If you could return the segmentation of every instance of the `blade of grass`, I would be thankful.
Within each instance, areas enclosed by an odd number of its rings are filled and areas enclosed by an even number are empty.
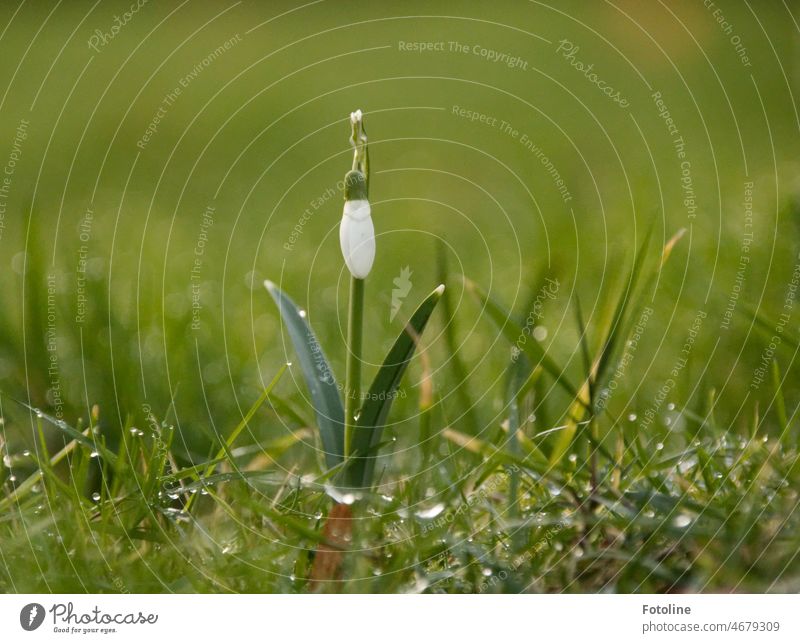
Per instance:
[[[438,238],[436,247],[437,265],[437,281],[447,286],[441,300],[443,333],[448,353],[448,362],[456,382],[456,391],[462,411],[468,425],[474,432],[478,426],[475,407],[470,394],[467,370],[461,357],[457,340],[456,318],[453,308],[450,277],[445,245],[442,240]]]
[[[558,366],[547,354],[539,342],[534,339],[530,333],[525,333],[522,327],[513,319],[512,315],[495,302],[484,290],[473,281],[465,279],[468,289],[476,296],[488,315],[499,328],[508,341],[524,353],[533,366],[541,365],[553,378],[555,382],[573,398],[578,397],[578,390],[569,380],[565,374],[565,370]],[[526,337],[527,341],[523,342],[518,341],[522,337]]]
[[[215,456],[209,463],[202,475],[203,478],[209,478],[219,464],[226,459],[233,465],[233,456],[231,452],[231,447],[241,433],[248,425],[258,410],[268,398],[271,392],[288,368],[288,364],[284,364],[278,371],[271,381],[259,396],[242,419],[233,430],[226,440],[223,441],[220,449]],[[186,510],[189,511],[194,500],[194,496],[187,501]]]

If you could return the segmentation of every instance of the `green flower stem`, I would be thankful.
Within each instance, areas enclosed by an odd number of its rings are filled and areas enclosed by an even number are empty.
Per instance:
[[[345,388],[345,408],[344,449],[345,459],[350,458],[357,413],[360,407],[361,395],[360,385],[363,318],[364,288],[364,280],[351,277],[348,324],[347,332],[348,356],[346,365]]]

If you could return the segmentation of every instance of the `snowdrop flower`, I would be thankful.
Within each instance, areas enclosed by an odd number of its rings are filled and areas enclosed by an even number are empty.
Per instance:
[[[344,197],[345,201],[342,220],[340,226],[340,243],[343,256],[346,264],[353,277],[360,279],[365,279],[371,270],[375,256],[375,242],[374,229],[371,217],[371,210],[367,195],[366,177],[359,170],[351,170],[345,177]]]

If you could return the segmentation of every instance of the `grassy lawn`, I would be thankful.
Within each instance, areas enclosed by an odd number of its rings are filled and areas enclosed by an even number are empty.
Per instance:
[[[800,12],[794,3],[667,3],[219,2],[7,3],[0,7],[0,527],[0,592],[795,592],[800,590],[799,406],[800,150]],[[369,135],[368,194],[377,248],[360,309],[350,304],[351,279],[339,243],[346,174],[353,166],[350,113],[361,108]],[[349,360],[354,317],[363,318],[361,360]],[[357,362],[361,376],[355,403],[347,395]]]

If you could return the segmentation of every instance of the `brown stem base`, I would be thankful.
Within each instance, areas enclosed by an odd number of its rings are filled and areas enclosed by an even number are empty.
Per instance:
[[[323,528],[322,534],[327,542],[319,545],[316,552],[311,572],[311,578],[310,587],[311,591],[326,591],[326,584],[330,582],[337,582],[341,580],[344,555],[344,551],[350,544],[352,537],[352,512],[350,506],[342,503],[336,503],[330,512]]]

